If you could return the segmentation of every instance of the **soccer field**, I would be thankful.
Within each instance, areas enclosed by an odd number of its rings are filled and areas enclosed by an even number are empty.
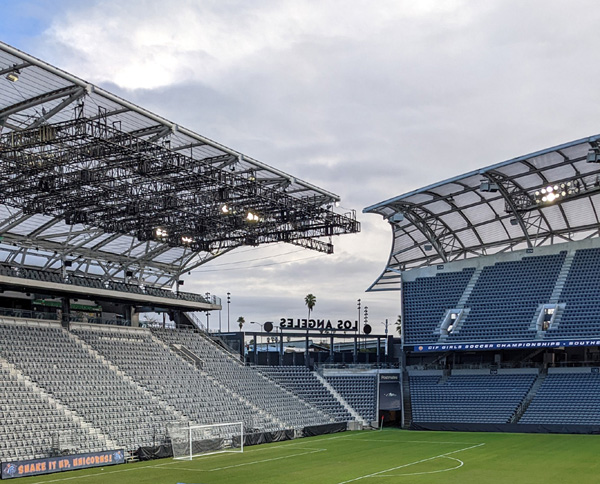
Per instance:
[[[600,481],[600,436],[586,435],[425,432],[415,432],[390,429],[382,431],[350,432],[249,447],[243,453],[210,455],[189,461],[160,460],[82,471],[76,471],[16,480],[21,484],[44,483],[89,483],[132,484],[297,483],[334,484],[357,483],[443,483],[447,484],[486,483],[532,484],[553,482],[560,483],[596,483]]]

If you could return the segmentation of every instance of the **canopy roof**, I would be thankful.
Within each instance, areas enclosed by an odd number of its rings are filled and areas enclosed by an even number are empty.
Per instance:
[[[365,208],[362,212],[379,214],[389,221],[393,232],[393,243],[387,266],[382,274],[368,290],[400,290],[400,272],[408,269],[490,254],[598,236],[600,225],[600,152],[598,142],[600,135],[595,135],[506,161],[434,184]]]
[[[360,231],[354,212],[339,215],[334,209],[338,196],[195,133],[12,47],[0,42],[0,238],[0,262],[56,269],[68,260],[76,271],[111,278],[125,277],[127,273],[147,284],[167,285],[189,270],[241,245],[254,245],[281,241],[328,253],[334,251],[330,236]]]

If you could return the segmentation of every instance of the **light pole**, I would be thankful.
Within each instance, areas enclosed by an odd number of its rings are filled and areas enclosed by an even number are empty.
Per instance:
[[[209,318],[209,310],[206,311],[207,329],[207,333],[210,333]],[[205,295],[208,302],[210,303],[210,294],[208,291]]]
[[[227,324],[228,332],[230,332],[230,296],[231,296],[230,292],[227,292]]]
[[[364,325],[367,325],[368,323],[368,306],[364,306]],[[364,339],[363,349],[366,351],[366,336],[365,334]]]
[[[255,360],[255,364],[258,364],[258,340],[259,334],[258,334],[253,338],[255,339],[254,346],[255,351],[254,352]],[[262,334],[263,328],[263,324],[256,322],[251,322],[248,324],[256,324],[260,326],[261,332]]]

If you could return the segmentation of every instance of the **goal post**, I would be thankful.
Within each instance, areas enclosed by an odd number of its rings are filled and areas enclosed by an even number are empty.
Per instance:
[[[237,422],[233,423],[229,423],[205,425],[181,426],[177,426],[171,427],[169,431],[174,459],[190,460],[196,457],[200,456],[226,452],[243,452],[244,438],[244,429],[243,422]]]

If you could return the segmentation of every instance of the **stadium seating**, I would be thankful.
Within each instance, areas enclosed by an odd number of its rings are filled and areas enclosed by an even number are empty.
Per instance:
[[[332,417],[336,421],[342,422],[352,420],[352,416],[311,371],[307,367],[293,366],[281,366],[277,367],[269,366],[259,368],[261,372],[285,388],[295,393],[321,410]]]
[[[177,331],[171,330],[153,329],[152,334],[159,338],[167,344],[176,344],[183,345],[201,361],[202,371],[225,387],[246,399],[259,409],[266,409],[283,424],[283,428],[299,428],[310,425],[316,425],[333,422],[332,417],[319,410],[293,393],[281,387],[255,369],[244,365],[226,353],[199,333],[191,330],[183,330]]]
[[[141,329],[127,332],[103,330],[100,328],[92,330],[73,330],[79,336],[110,361],[161,400],[169,403],[191,420],[198,424],[210,424],[243,421],[247,428],[261,428],[269,431],[280,427],[264,413],[259,412],[236,394],[216,382],[201,371],[180,358],[166,346],[155,341],[149,331]]]
[[[580,372],[558,373],[549,372],[532,401],[519,421],[519,424],[541,424],[600,425],[600,373],[596,372],[592,373],[590,368],[584,368]]]
[[[405,343],[435,343],[439,338],[439,327],[446,310],[455,308],[466,288],[475,270],[474,268],[469,268],[459,272],[440,273],[433,277],[424,277],[403,283],[404,316],[406,324],[403,325]]]
[[[25,278],[42,282],[47,282],[63,284],[69,284],[88,288],[105,289],[127,293],[140,294],[145,294],[172,299],[176,299],[204,303],[208,302],[204,296],[198,294],[182,292],[177,292],[148,285],[144,286],[122,282],[114,281],[104,281],[97,277],[92,277],[77,275],[70,272],[63,278],[62,273],[32,268],[22,268],[16,269],[4,264],[0,264],[0,275]]]
[[[106,444],[96,435],[83,428],[32,388],[25,385],[24,381],[8,368],[0,366],[0,432],[0,461],[7,460],[21,460],[47,457],[55,445],[60,445],[62,441],[68,440],[68,448],[73,451],[98,451],[106,449]]]
[[[158,436],[164,435],[167,426],[172,423],[185,424],[187,420],[179,418],[132,382],[126,380],[113,369],[90,353],[57,324],[36,325],[16,324],[4,320],[0,325],[0,355],[15,366],[55,399],[81,417],[117,445],[131,451],[142,445],[152,445]]]
[[[566,252],[561,252],[561,254],[525,257],[517,261],[499,262],[493,265],[485,267],[480,275],[474,288],[465,305],[470,311],[460,326],[459,330],[448,335],[448,341],[503,341],[519,339],[534,339],[537,335],[537,331],[531,328],[531,323],[540,304],[547,303],[550,299],[564,260]]]
[[[357,412],[367,422],[377,420],[377,398],[376,394],[377,388],[375,376],[360,376],[350,375],[346,376],[336,375],[330,375],[325,378],[335,389]]]
[[[547,330],[546,338],[562,338],[595,337],[600,335],[600,302],[597,297],[600,292],[600,280],[597,276],[600,272],[600,248],[584,249],[576,251],[572,264],[560,296],[560,302],[566,304],[556,326]]]
[[[434,376],[410,375],[410,390],[413,422],[420,422],[487,423],[508,423],[511,418],[535,381],[536,376],[532,374],[488,375],[472,374],[470,375]]]

